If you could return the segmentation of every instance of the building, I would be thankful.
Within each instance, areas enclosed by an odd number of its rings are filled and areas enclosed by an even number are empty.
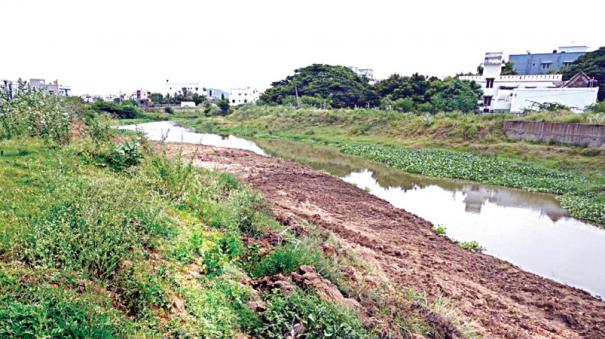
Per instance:
[[[254,103],[260,98],[260,93],[257,89],[249,87],[244,88],[236,88],[230,89],[228,97],[229,101],[231,105],[237,105],[250,103]]]
[[[150,103],[150,100],[151,92],[146,90],[140,89],[139,89],[129,96],[131,100],[135,100],[138,104],[145,105]]]
[[[71,89],[69,86],[59,84],[58,80],[55,80],[47,84],[44,79],[31,79],[23,84],[32,89],[36,89],[50,95],[69,96]],[[17,93],[19,88],[19,80],[15,81],[11,80],[0,80],[0,89],[8,91],[10,98]]]
[[[533,54],[528,51],[526,54],[517,54],[509,55],[509,59],[513,64],[513,68],[516,73],[521,75],[544,74],[555,72],[564,67],[569,65],[588,52],[588,46],[563,46],[549,53],[541,53]]]
[[[575,111],[582,111],[588,106],[595,104],[597,99],[598,87],[594,87],[595,82],[584,74],[577,75],[568,81],[564,82],[561,74],[504,75],[500,75],[503,64],[502,52],[486,53],[483,74],[472,76],[459,76],[461,80],[474,81],[481,85],[483,92],[482,100],[480,104],[480,112],[508,112],[519,113],[536,108],[542,104],[550,103],[563,105]]]
[[[370,84],[374,84],[376,81],[374,77],[374,73],[373,69],[367,68],[359,68],[351,65],[350,69],[354,71],[357,75],[365,77],[368,79]]]
[[[228,92],[215,88],[210,88],[206,86],[199,82],[171,82],[168,80],[166,80],[165,85],[165,93],[172,95],[179,93],[185,94],[185,92],[189,94],[196,94],[207,97],[209,101],[213,102],[217,100],[226,99],[228,96]]]

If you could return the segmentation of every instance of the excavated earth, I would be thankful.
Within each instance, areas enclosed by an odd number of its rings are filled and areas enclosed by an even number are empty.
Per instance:
[[[293,162],[258,155],[247,151],[181,144],[167,144],[168,150],[184,149],[184,153],[194,155],[194,165],[231,172],[262,193],[277,214],[306,219],[334,233],[341,239],[361,248],[378,262],[380,269],[402,288],[412,288],[424,292],[430,297],[446,296],[465,319],[473,319],[480,334],[488,338],[605,338],[605,303],[585,292],[524,271],[506,262],[491,256],[462,249],[452,241],[433,232],[431,223],[415,215],[394,207],[387,202],[337,178]]]

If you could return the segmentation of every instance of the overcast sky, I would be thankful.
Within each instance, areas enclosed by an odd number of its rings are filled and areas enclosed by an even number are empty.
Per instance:
[[[604,1],[537,0],[465,1],[440,0],[398,1],[270,0],[158,1],[98,0],[77,1],[55,0],[5,0],[0,2],[0,21],[2,45],[0,49],[0,79],[31,78],[59,79],[64,84],[71,85],[74,93],[106,94],[143,88],[151,90],[163,89],[163,81],[200,81],[208,86],[225,89],[250,85],[263,89],[301,67],[313,63],[324,63],[372,68],[379,79],[395,72],[402,74],[420,73],[441,76],[474,70],[486,51],[501,51],[505,53],[548,52],[561,45],[582,44],[594,49],[605,45],[605,29],[603,25]]]

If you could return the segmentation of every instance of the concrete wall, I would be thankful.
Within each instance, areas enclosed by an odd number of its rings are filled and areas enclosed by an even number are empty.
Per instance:
[[[605,125],[597,125],[570,123],[526,122],[528,121],[506,121],[504,124],[504,131],[507,137],[517,140],[552,141],[583,146],[600,146],[605,144]]]
[[[514,63],[514,69],[517,74],[547,74],[551,72],[556,71],[568,64],[573,62],[586,53],[584,52],[571,52],[569,53],[548,53],[530,54],[510,55],[508,60]],[[543,68],[542,63],[548,64],[549,68]]]
[[[597,100],[598,87],[590,88],[537,88],[533,89],[521,88],[514,89],[512,92],[511,104],[510,111],[514,113],[520,113],[528,109],[537,109],[536,105],[546,103],[557,103],[570,108],[575,112],[582,112],[588,106],[595,104]]]

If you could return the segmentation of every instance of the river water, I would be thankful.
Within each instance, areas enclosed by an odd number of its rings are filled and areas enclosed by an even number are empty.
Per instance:
[[[334,149],[305,143],[276,140],[263,140],[253,141],[237,137],[194,132],[170,122],[163,121],[119,127],[128,130],[141,130],[150,140],[165,140],[169,142],[181,142],[247,150],[263,155],[275,156],[304,163],[318,170],[325,171],[361,188],[399,208],[406,210],[445,228],[447,236],[458,241],[476,241],[486,248],[485,253],[501,258],[531,272],[587,291],[596,296],[605,296],[605,231],[594,226],[570,217],[554,196],[546,194],[528,192],[502,187],[463,181],[416,176],[367,160],[342,154]]]

